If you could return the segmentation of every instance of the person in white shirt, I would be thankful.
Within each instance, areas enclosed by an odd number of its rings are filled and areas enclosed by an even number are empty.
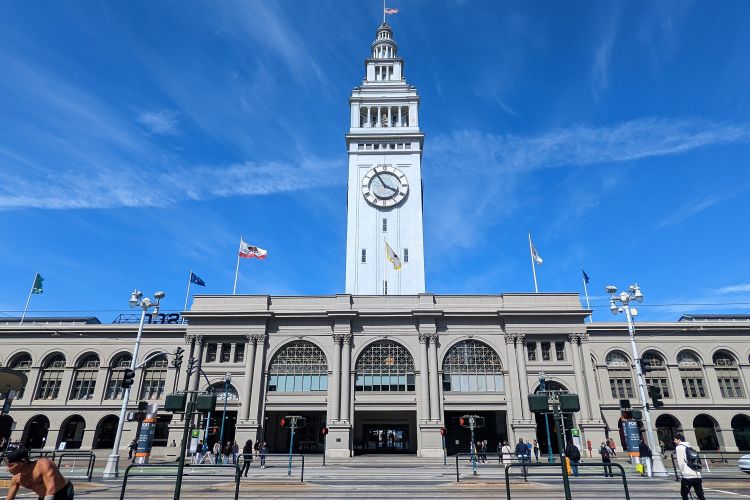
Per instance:
[[[691,448],[691,444],[685,440],[684,434],[676,434],[674,438],[674,443],[676,447],[676,459],[681,475],[681,496],[683,500],[688,500],[691,488],[695,490],[698,500],[705,500],[702,484],[701,474],[699,470],[695,470],[688,465],[687,454],[687,449]]]

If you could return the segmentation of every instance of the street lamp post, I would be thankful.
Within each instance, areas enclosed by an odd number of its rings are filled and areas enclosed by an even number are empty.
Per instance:
[[[610,294],[610,311],[615,315],[621,312],[625,312],[630,340],[640,398],[641,400],[649,444],[652,450],[658,450],[658,442],[652,424],[649,408],[646,397],[646,385],[635,340],[635,332],[633,318],[638,312],[630,306],[630,302],[634,300],[640,304],[643,300],[643,294],[637,283],[629,286],[628,291],[623,291],[616,296],[617,288],[613,286],[607,286],[605,291]],[[653,476],[666,476],[667,472],[660,453],[653,453],[651,459]]]
[[[231,380],[231,374],[226,372],[224,380],[224,403],[222,417],[222,421],[220,431],[220,436],[219,441],[222,447],[224,446],[223,437],[224,439],[224,432],[226,416],[227,409],[228,387]]]
[[[153,307],[154,312],[158,314],[160,302],[165,296],[164,291],[159,291],[154,294],[155,302],[148,298],[143,298],[142,292],[134,290],[129,301],[130,307],[140,307],[142,311],[130,366],[130,371],[135,370],[144,324],[146,312]],[[116,433],[112,451],[108,458],[107,464],[103,473],[103,478],[108,479],[118,478],[119,473],[119,451],[130,392],[130,386],[124,387],[122,404]]]
[[[551,447],[551,438],[549,424],[548,415],[546,412],[544,415],[545,424],[548,455],[548,462],[553,464],[554,460],[553,453]],[[539,376],[540,388],[541,392],[546,390],[546,376],[545,372],[540,372]]]

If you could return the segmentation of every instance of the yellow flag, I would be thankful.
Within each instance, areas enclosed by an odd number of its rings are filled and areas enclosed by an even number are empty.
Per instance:
[[[398,256],[386,241],[386,252],[387,258],[393,265],[395,270],[400,270],[402,265],[401,260]]]

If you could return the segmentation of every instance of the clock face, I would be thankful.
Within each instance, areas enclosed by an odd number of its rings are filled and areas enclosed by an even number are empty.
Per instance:
[[[387,207],[394,206],[401,202],[408,195],[409,186],[405,174],[398,169],[389,164],[381,164],[369,170],[362,180],[362,193],[366,200],[371,204],[378,207]]]

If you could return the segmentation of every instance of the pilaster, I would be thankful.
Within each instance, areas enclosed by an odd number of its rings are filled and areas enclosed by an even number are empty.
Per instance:
[[[420,383],[420,397],[422,422],[429,422],[431,419],[430,407],[429,388],[428,363],[428,345],[430,337],[430,334],[426,333],[419,333],[420,353],[420,371],[419,375]]]
[[[440,403],[439,399],[440,393],[439,388],[438,355],[437,351],[438,337],[438,333],[432,333],[429,338],[429,367],[430,371],[429,376],[430,406],[430,411],[431,421],[439,424],[442,420],[442,414],[440,410]]]
[[[345,422],[352,422],[350,411],[351,391],[351,360],[352,334],[342,336],[342,367],[341,388],[340,419]]]

